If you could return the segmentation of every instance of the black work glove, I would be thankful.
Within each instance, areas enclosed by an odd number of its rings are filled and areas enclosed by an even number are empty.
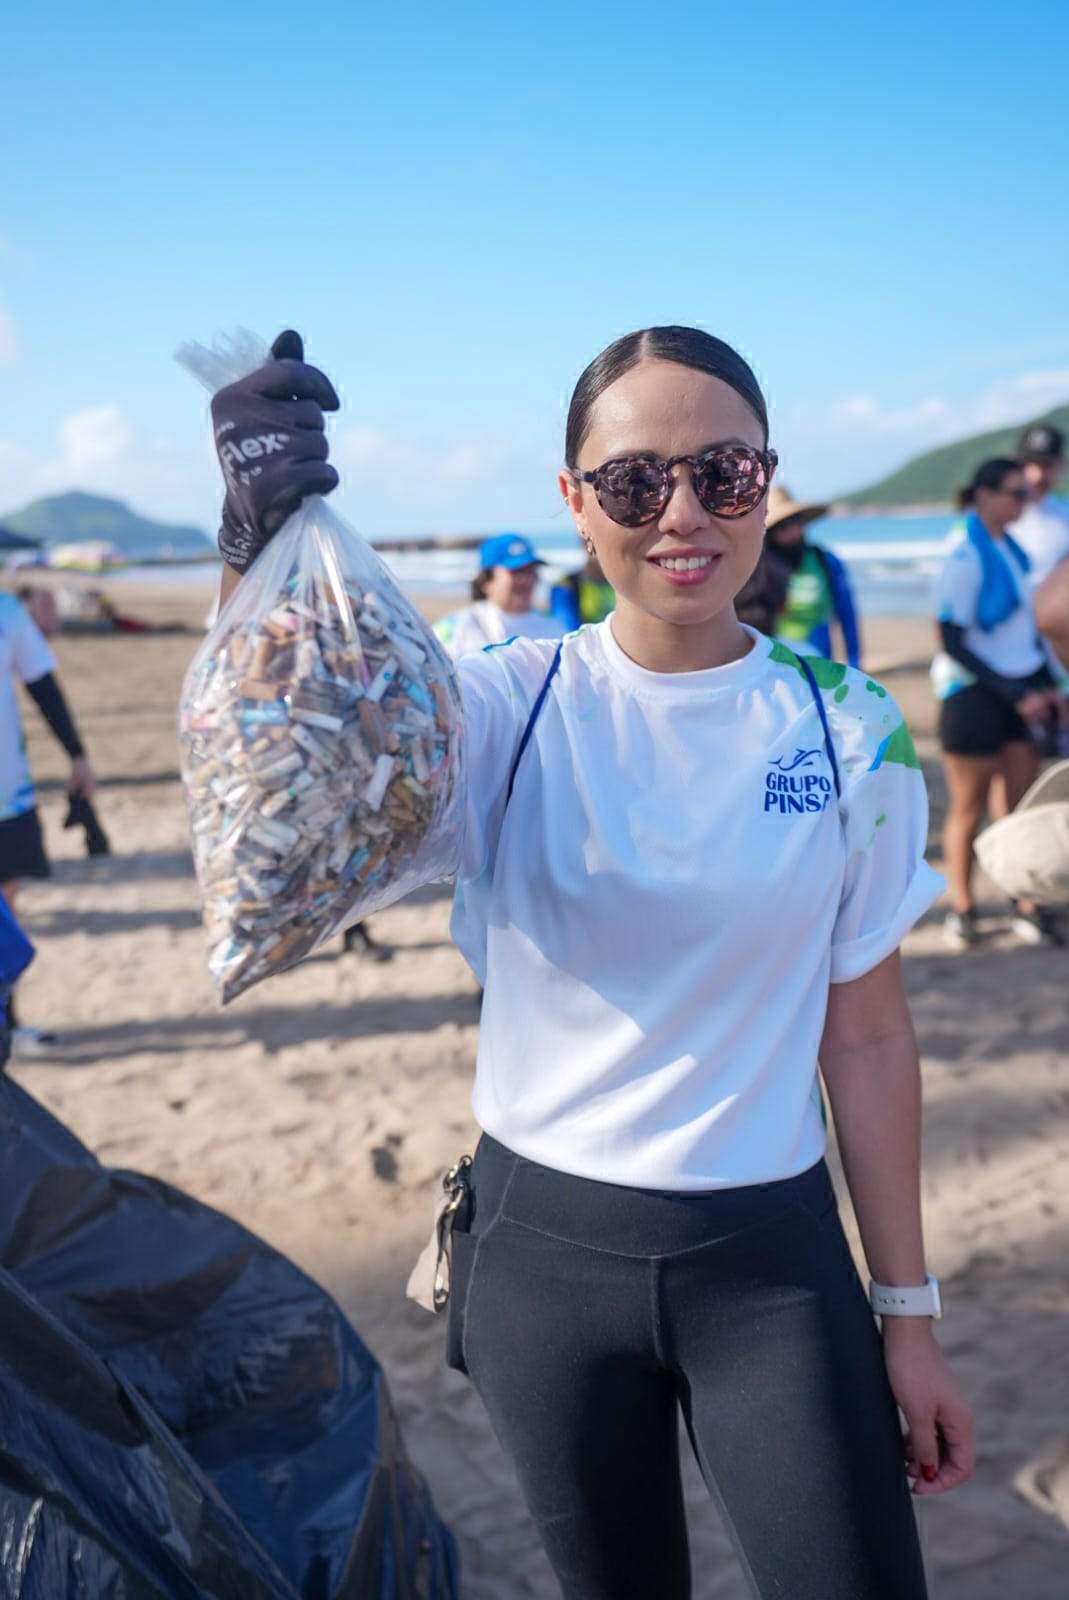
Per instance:
[[[335,388],[321,371],[304,363],[302,338],[293,331],[284,331],[271,346],[271,360],[251,374],[219,391],[211,402],[216,449],[227,486],[218,544],[224,560],[237,572],[242,574],[307,495],[326,495],[339,485],[338,474],[329,463],[323,412],[340,408]]]
[[[101,825],[92,804],[83,795],[68,795],[69,807],[63,826],[64,830],[79,826],[85,830],[86,854],[90,857],[110,855],[110,843]]]

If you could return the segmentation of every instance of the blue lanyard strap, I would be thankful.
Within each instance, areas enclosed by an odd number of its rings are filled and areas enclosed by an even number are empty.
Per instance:
[[[519,766],[533,732],[536,723],[561,662],[563,640],[557,647],[550,667],[532,708],[510,771],[505,806],[510,803]]]
[[[510,771],[505,805],[510,803],[519,766],[533,733],[535,726],[560,665],[563,641],[557,647],[550,667],[532,708]],[[797,655],[796,658],[808,682],[822,725],[826,753],[832,772],[836,796],[841,799],[842,789],[840,773],[825,706],[814,673],[804,655]]]
[[[804,672],[810,687],[822,725],[826,753],[832,772],[836,794],[841,800],[842,790],[840,774],[826,710],[814,673],[805,656],[799,653],[795,658]]]

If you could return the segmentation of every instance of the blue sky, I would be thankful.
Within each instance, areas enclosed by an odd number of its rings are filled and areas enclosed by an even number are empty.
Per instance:
[[[929,444],[1069,400],[1067,12],[1060,0],[1037,0],[1022,16],[988,4],[766,4],[753,13],[714,3],[610,6],[320,3],[38,4],[5,18],[5,144],[0,201],[0,514],[37,494],[75,486],[119,494],[158,516],[212,522],[217,495],[201,395],[170,357],[178,341],[242,323],[267,334],[294,324],[345,396],[334,431],[345,512],[367,532],[551,529],[560,519],[554,479],[569,389],[584,364],[616,334],[653,322],[693,321],[740,345],[767,386],[786,482],[812,496],[850,488]]]

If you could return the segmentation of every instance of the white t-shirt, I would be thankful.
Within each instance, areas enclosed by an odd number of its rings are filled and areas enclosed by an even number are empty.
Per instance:
[[[0,592],[0,820],[6,820],[34,809],[35,797],[25,747],[15,682],[31,683],[55,669],[55,659],[43,635],[17,597],[7,592]]]
[[[488,645],[500,644],[513,637],[540,639],[557,639],[563,636],[565,629],[562,623],[548,613],[536,610],[519,613],[506,612],[490,602],[483,600],[441,619],[435,626],[435,632],[451,656],[456,659],[473,651],[484,649]]]
[[[468,810],[453,922],[454,939],[486,986],[473,1103],[480,1126],[517,1153],[562,1171],[627,1186],[699,1190],[776,1180],[811,1167],[825,1150],[816,1063],[830,983],[859,978],[892,952],[942,886],[925,862],[928,798],[910,738],[893,698],[859,671],[816,659],[845,787],[838,807],[817,706],[791,651],[750,629],[753,647],[744,659],[713,670],[667,675],[639,668],[616,645],[610,619],[565,638],[560,669],[518,767],[512,802],[504,808],[510,769],[555,645],[520,640],[468,657],[458,665],[467,721]]]
[[[1029,556],[1031,567],[1030,577],[1034,586],[1041,583],[1058,564],[1069,556],[1069,502],[1050,493],[1039,502],[1028,505],[1016,522],[1008,530]]]
[[[1046,664],[1046,657],[1034,620],[1028,575],[1021,570],[1009,547],[1002,543],[999,548],[1013,579],[1021,604],[1002,622],[987,630],[980,629],[976,621],[982,581],[982,568],[979,555],[964,533],[952,538],[940,577],[937,602],[939,620],[953,623],[965,629],[964,642],[968,649],[999,674],[1011,679],[1027,678]],[[938,698],[943,699],[976,681],[971,672],[941,651],[932,663],[932,681]]]

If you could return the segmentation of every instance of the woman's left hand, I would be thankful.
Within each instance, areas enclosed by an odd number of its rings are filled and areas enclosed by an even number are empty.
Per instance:
[[[971,1413],[932,1332],[929,1319],[886,1317],[883,1321],[884,1357],[892,1392],[905,1417],[908,1430],[904,1440],[907,1471],[913,1481],[913,1492],[918,1495],[941,1493],[958,1486],[972,1475],[976,1462]]]

